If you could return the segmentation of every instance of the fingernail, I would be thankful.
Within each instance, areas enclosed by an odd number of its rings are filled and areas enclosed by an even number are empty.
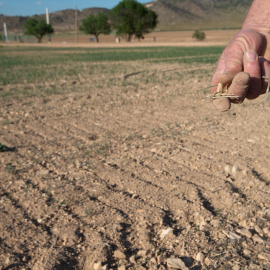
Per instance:
[[[247,61],[251,63],[256,61],[257,57],[257,55],[255,51],[251,50],[250,50],[246,52],[245,56]]]

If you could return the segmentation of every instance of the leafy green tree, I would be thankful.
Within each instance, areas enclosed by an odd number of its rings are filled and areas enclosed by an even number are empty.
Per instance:
[[[102,34],[110,34],[111,28],[110,24],[109,24],[107,15],[103,14],[105,13],[100,13],[96,16],[90,15],[85,19],[82,22],[82,24],[79,29],[85,33],[86,34],[94,35],[96,37],[96,41],[99,42],[99,35]]]
[[[194,38],[200,41],[204,40],[205,38],[205,33],[204,32],[199,30],[195,30],[192,36],[192,38]]]
[[[144,34],[150,33],[156,26],[158,21],[157,19],[157,15],[155,12],[148,9],[142,4],[139,3],[135,0],[123,0],[110,11],[110,18],[112,22],[114,29],[118,32],[115,34],[122,36],[126,36],[126,41],[131,41],[133,35],[140,40],[144,38]]]
[[[26,35],[31,35],[35,36],[38,40],[39,44],[40,43],[44,35],[49,34],[53,34],[54,30],[50,24],[48,24],[43,20],[38,20],[34,18],[30,18],[26,20],[24,24],[25,32]]]

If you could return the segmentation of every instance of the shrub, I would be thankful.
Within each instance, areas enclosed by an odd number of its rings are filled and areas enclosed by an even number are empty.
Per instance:
[[[0,152],[4,152],[8,151],[8,147],[6,145],[2,143],[0,143]]]
[[[204,32],[199,30],[195,30],[192,36],[192,38],[194,38],[200,41],[204,40],[205,38],[205,33]]]

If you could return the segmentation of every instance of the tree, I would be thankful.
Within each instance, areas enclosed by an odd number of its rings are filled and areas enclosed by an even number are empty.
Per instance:
[[[155,12],[148,9],[143,5],[139,3],[135,0],[123,0],[110,11],[110,18],[114,27],[117,31],[117,35],[122,35],[126,36],[126,41],[131,41],[133,35],[140,40],[144,38],[144,34],[150,33],[156,26],[158,21],[157,20],[157,15]]]
[[[201,41],[205,39],[205,33],[199,30],[195,30],[192,36],[192,38],[196,38],[197,40]]]
[[[96,16],[90,15],[85,19],[82,22],[82,24],[79,29],[85,33],[86,34],[94,35],[96,37],[96,41],[99,42],[99,35],[102,34],[110,34],[110,29],[111,27],[109,23],[108,22],[108,17],[104,13],[100,13]]]
[[[30,18],[26,20],[24,24],[25,32],[26,35],[31,35],[35,36],[38,40],[39,43],[41,43],[41,41],[44,35],[49,34],[53,34],[54,30],[50,24],[48,24],[43,20],[38,20],[34,18]]]

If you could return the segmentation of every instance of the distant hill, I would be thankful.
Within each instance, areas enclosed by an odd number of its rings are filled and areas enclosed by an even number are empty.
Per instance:
[[[207,29],[230,28],[240,28],[244,20],[253,1],[254,0],[157,0],[146,4],[147,7],[157,13],[159,22],[158,28],[162,30],[168,29],[173,30],[196,29]]]
[[[158,19],[159,23],[157,27],[158,30],[176,30],[199,29],[240,28],[251,4],[254,0],[155,0],[144,5],[158,14]],[[50,22],[55,30],[57,32],[70,31],[74,31],[75,19],[75,10],[71,9],[67,9],[59,11],[50,14]],[[0,31],[3,32],[3,23],[6,22],[9,32],[15,32],[22,33],[24,21],[29,17],[17,16],[10,16],[0,15]],[[110,10],[103,8],[88,8],[80,11],[78,9],[78,21],[79,25],[84,18],[91,14],[95,15],[101,12],[107,14]],[[33,17],[45,19],[45,14],[41,15],[34,15]]]

